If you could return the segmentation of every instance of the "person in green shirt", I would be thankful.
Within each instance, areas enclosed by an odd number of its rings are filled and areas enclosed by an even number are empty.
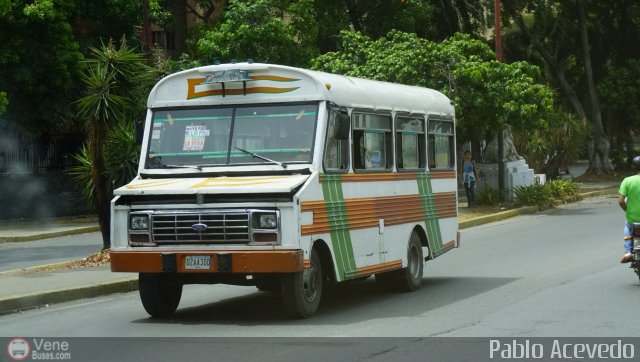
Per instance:
[[[624,179],[620,185],[618,202],[621,208],[625,211],[624,246],[624,254],[621,260],[621,263],[631,262],[633,258],[632,250],[633,248],[632,242],[631,223],[640,222],[640,156],[635,156],[632,161],[633,168],[636,170],[636,175],[630,176]]]

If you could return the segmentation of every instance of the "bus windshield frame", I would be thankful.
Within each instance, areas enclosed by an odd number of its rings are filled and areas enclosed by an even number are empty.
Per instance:
[[[277,164],[284,167],[288,164],[312,164],[319,108],[319,101],[299,103],[258,104],[222,106],[165,108],[153,109],[145,165],[146,169],[218,167]]]

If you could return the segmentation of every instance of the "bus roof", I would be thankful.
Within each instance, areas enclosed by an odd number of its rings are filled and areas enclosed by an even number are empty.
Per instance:
[[[199,67],[169,75],[158,82],[151,92],[148,101],[148,107],[153,108],[261,103],[313,101],[327,100],[344,107],[440,115],[453,117],[454,109],[449,99],[438,91],[426,88],[357,78],[285,66],[259,63],[235,63]]]

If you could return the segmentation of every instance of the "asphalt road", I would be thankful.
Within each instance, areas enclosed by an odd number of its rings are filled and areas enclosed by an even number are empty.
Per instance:
[[[83,258],[102,249],[102,240],[99,232],[90,233],[31,241],[4,243],[0,243],[0,272],[66,261],[73,260],[78,260]]]
[[[339,286],[327,291],[318,315],[306,320],[289,320],[283,317],[277,295],[257,291],[252,287],[186,285],[178,312],[169,320],[151,320],[144,311],[136,292],[67,303],[0,317],[0,336],[26,336],[193,337],[379,337],[547,336],[551,337],[640,336],[637,321],[629,316],[637,307],[640,286],[637,275],[618,261],[622,251],[622,213],[613,197],[597,197],[549,211],[462,230],[462,247],[427,263],[422,289],[414,293],[398,294],[380,292],[372,279]]]

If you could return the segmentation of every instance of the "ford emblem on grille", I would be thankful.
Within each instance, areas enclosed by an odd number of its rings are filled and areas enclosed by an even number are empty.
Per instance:
[[[195,231],[200,232],[201,232],[207,229],[208,227],[208,225],[201,223],[195,223],[197,224],[193,224],[191,228]]]

